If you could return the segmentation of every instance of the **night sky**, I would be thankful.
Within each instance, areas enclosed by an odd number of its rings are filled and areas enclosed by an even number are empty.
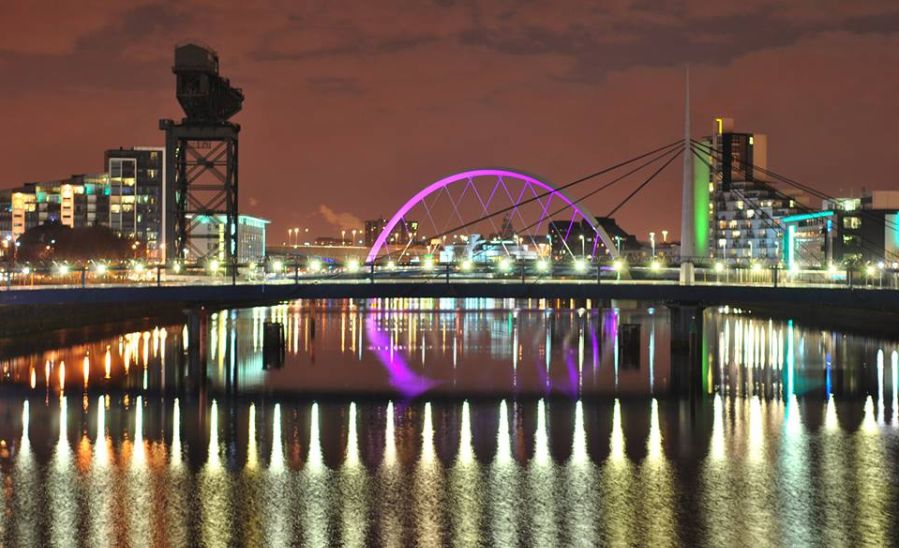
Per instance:
[[[0,187],[102,170],[104,148],[164,144],[157,119],[182,117],[174,95],[173,44],[196,39],[219,51],[222,73],[247,94],[243,111],[233,119],[241,125],[240,190],[242,211],[273,219],[270,243],[285,239],[288,226],[309,226],[314,234],[336,235],[338,225],[389,214],[425,184],[460,169],[490,166],[515,167],[559,184],[677,139],[682,135],[683,65],[691,64],[694,137],[710,132],[714,115],[735,117],[737,130],[769,134],[769,168],[832,193],[899,188],[899,107],[899,2],[889,1],[839,2],[829,0],[714,2],[601,1],[581,2],[351,1],[185,0],[175,3],[5,0],[0,7]],[[648,230],[679,229],[678,162],[615,216],[623,226],[645,240]],[[588,204],[595,215],[605,215],[638,181],[614,193],[601,193]]]

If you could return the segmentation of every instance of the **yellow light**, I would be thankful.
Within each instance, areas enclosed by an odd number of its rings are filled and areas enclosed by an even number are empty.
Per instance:
[[[95,269],[97,274],[104,275],[107,271],[107,267],[106,265],[101,263],[97,265]]]
[[[586,269],[586,261],[583,259],[579,258],[574,260],[574,267],[577,272],[584,272]]]
[[[208,266],[210,271],[214,273],[214,272],[218,271],[220,266],[220,262],[218,260],[214,259],[209,262]]]
[[[875,267],[872,265],[867,265],[865,271],[868,276],[870,276],[874,274],[875,272]]]
[[[461,264],[461,268],[462,270],[467,272],[472,270],[473,266],[473,262],[469,259],[464,259]]]
[[[177,262],[175,262],[172,267],[175,274],[176,272],[176,274],[180,273],[181,269],[181,264]]]
[[[135,263],[133,268],[135,272],[140,273],[144,271],[144,266],[143,264],[138,262],[139,263]]]
[[[311,259],[308,264],[307,268],[309,271],[314,273],[320,271],[322,266],[321,261],[318,259]]]
[[[63,264],[58,267],[58,271],[60,275],[65,275],[69,273],[69,266],[65,264]]]
[[[272,268],[274,272],[281,272],[283,268],[283,262],[280,260],[275,260],[272,264]]]
[[[650,267],[652,271],[657,271],[661,270],[662,266],[660,261],[656,260],[652,260],[650,264]]]
[[[28,266],[22,268],[22,274],[27,275],[28,275],[32,272],[31,271],[30,267],[26,267]]]
[[[386,264],[388,270],[394,270],[396,267],[396,263],[392,260],[391,260],[387,262],[387,266]]]
[[[434,262],[433,258],[429,257],[428,257],[423,260],[422,266],[424,270],[432,270],[434,267]]]
[[[624,267],[624,263],[621,259],[617,259],[613,261],[612,266],[613,270],[617,271],[615,272],[620,272],[623,268]]]
[[[762,267],[761,264],[757,263],[753,263],[751,266],[751,270],[754,272],[756,272],[760,271]]]
[[[547,259],[538,259],[536,265],[538,271],[540,272],[544,272],[548,271],[549,267],[549,263]]]
[[[799,274],[800,269],[798,264],[796,263],[790,266],[789,271],[790,275],[795,275]]]
[[[360,267],[360,263],[359,263],[358,259],[352,258],[347,261],[346,266],[346,271],[353,273],[358,271]]]
[[[836,276],[838,272],[838,269],[836,264],[831,263],[828,268],[828,273],[832,276]]]
[[[511,261],[508,257],[504,257],[499,260],[498,265],[500,272],[507,272],[511,270]]]
[[[720,273],[720,272],[724,271],[725,267],[723,263],[719,261],[715,263],[714,267],[715,271]]]

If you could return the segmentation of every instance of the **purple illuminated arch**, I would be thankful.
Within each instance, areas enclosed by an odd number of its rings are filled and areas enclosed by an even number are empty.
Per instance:
[[[389,236],[410,210],[430,195],[443,189],[455,183],[467,182],[479,177],[490,177],[515,179],[523,181],[542,189],[565,202],[584,219],[588,221],[609,252],[617,257],[617,249],[612,240],[593,215],[584,207],[575,203],[566,193],[535,177],[524,173],[507,169],[476,169],[457,173],[439,180],[427,186],[412,197],[396,212],[385,226],[370,250],[365,262],[370,263],[375,261]]]

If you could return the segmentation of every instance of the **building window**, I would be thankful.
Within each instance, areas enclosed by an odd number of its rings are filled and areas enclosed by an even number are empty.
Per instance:
[[[861,219],[858,217],[853,216],[849,217],[843,217],[843,227],[849,229],[857,229],[861,227]]]

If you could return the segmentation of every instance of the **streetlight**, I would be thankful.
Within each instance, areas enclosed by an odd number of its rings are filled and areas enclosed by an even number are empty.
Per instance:
[[[656,272],[660,271],[662,267],[661,262],[655,259],[651,261],[650,266],[651,271]]]
[[[346,268],[348,272],[353,273],[358,272],[360,265],[358,259],[352,258],[347,261]]]
[[[422,264],[422,268],[427,271],[433,270],[434,266],[434,261],[432,257],[427,257],[423,260]]]
[[[663,230],[662,229],[661,234],[662,232],[663,242],[667,243],[667,238],[669,231],[667,230]]]
[[[585,238],[583,234],[582,233],[579,237],[581,242],[582,250],[582,257],[586,256],[585,255]]]
[[[316,273],[321,269],[322,265],[321,260],[313,258],[308,263],[307,268],[309,272]]]
[[[655,249],[655,232],[650,232],[649,234],[651,246],[651,252],[653,258],[656,254]]]
[[[584,258],[583,257],[581,258],[576,258],[574,262],[574,267],[577,272],[582,273],[586,271],[586,262]]]
[[[471,271],[473,267],[473,263],[471,259],[466,258],[462,261],[461,266],[462,271],[467,272]]]

